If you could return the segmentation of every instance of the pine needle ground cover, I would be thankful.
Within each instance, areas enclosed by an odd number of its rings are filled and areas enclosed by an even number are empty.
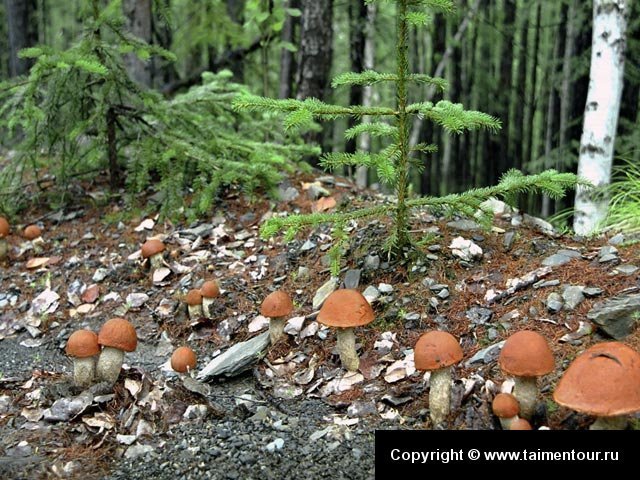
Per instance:
[[[314,98],[278,100],[250,95],[240,96],[235,103],[236,110],[262,112],[266,111],[284,113],[284,126],[287,131],[298,131],[310,128],[317,121],[328,121],[343,117],[351,117],[362,122],[345,131],[348,139],[364,134],[387,139],[387,146],[376,153],[361,151],[354,153],[329,153],[322,155],[321,164],[330,169],[348,166],[364,166],[375,171],[379,180],[388,186],[395,194],[395,200],[388,204],[330,213],[316,213],[273,217],[264,224],[260,233],[267,238],[284,231],[286,242],[305,229],[328,223],[333,229],[334,244],[329,252],[332,274],[337,275],[340,269],[340,261],[349,239],[346,229],[349,222],[372,217],[389,217],[393,225],[384,242],[384,248],[397,259],[405,256],[414,249],[415,241],[410,234],[411,211],[432,208],[448,214],[476,215],[481,223],[489,226],[493,212],[481,208],[482,203],[492,197],[499,197],[512,202],[518,193],[542,193],[558,199],[579,182],[574,174],[548,170],[538,174],[526,176],[517,170],[506,171],[497,185],[439,197],[410,198],[409,177],[412,169],[422,170],[424,166],[417,155],[434,152],[437,147],[432,144],[421,144],[411,147],[409,140],[411,120],[416,115],[441,127],[453,135],[479,129],[498,130],[501,126],[499,120],[483,112],[465,110],[462,105],[444,100],[437,102],[409,102],[409,85],[429,84],[444,92],[448,83],[443,79],[411,72],[408,57],[408,40],[409,28],[429,24],[431,11],[450,13],[455,9],[451,0],[396,0],[396,59],[397,67],[395,72],[348,72],[337,76],[333,81],[333,87],[390,83],[396,87],[396,105],[390,106],[332,105]]]

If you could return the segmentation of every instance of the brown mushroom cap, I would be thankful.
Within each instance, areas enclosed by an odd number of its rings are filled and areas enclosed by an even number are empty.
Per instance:
[[[214,298],[219,296],[220,292],[218,284],[216,280],[205,281],[200,290],[202,296],[206,298]]]
[[[194,369],[197,363],[196,353],[191,348],[184,346],[176,349],[171,357],[171,366],[173,370],[179,373],[184,373],[191,369]]]
[[[99,343],[97,334],[91,331],[82,329],[76,331],[68,338],[65,350],[68,356],[79,358],[85,358],[94,356],[100,353]]]
[[[518,419],[513,420],[509,429],[512,430],[532,430],[532,426],[531,425],[526,419],[522,418],[518,418]]]
[[[28,240],[33,240],[41,236],[41,229],[36,225],[33,224],[28,226],[24,229],[23,236]]]
[[[549,373],[554,369],[555,361],[552,353],[545,338],[539,334],[532,331],[524,330],[515,333],[508,338],[501,351],[498,362],[502,371],[514,376],[529,377],[536,377]]]
[[[317,317],[317,321],[329,327],[348,328],[356,327],[366,325],[372,322],[375,317],[374,311],[364,296],[359,291],[352,289],[340,289],[331,293],[324,302]]]
[[[293,311],[293,303],[290,296],[286,292],[279,290],[271,293],[263,300],[260,310],[261,315],[272,318],[280,317],[288,315]]]
[[[107,321],[102,327],[98,335],[98,343],[106,347],[110,347],[129,352],[134,351],[137,346],[137,338],[135,329],[131,323],[122,318],[114,318]]]
[[[493,412],[497,417],[502,418],[511,418],[517,415],[520,411],[518,400],[512,395],[508,393],[498,393],[495,397],[492,403],[492,408]]]
[[[587,349],[572,362],[557,385],[553,397],[557,403],[571,409],[592,415],[605,417],[624,415],[640,411],[640,354],[631,348],[619,342],[602,342]]]
[[[195,289],[191,289],[187,294],[185,298],[186,303],[189,305],[197,305],[202,304],[202,296],[200,290]]]
[[[0,238],[4,238],[9,235],[10,231],[10,227],[8,222],[5,217],[0,217]]]
[[[165,250],[165,246],[163,242],[157,239],[150,239],[145,242],[142,247],[141,252],[143,258],[147,258],[162,252]]]
[[[458,341],[454,336],[447,332],[441,331],[431,331],[422,335],[418,340],[414,348],[414,356],[415,368],[418,370],[438,370],[450,366],[459,362],[463,357],[463,352]]]

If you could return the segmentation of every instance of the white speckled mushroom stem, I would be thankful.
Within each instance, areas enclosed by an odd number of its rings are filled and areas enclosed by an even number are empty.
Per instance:
[[[343,367],[350,371],[357,371],[359,367],[359,358],[355,348],[355,333],[354,328],[337,328],[337,347]]]
[[[451,367],[446,367],[431,372],[430,380],[429,399],[429,403],[430,417],[434,425],[441,424],[450,413],[451,389]]]
[[[162,254],[158,253],[150,257],[151,270],[153,273],[153,271],[161,268],[164,266]]]
[[[626,416],[615,416],[613,417],[597,417],[596,421],[588,428],[591,430],[623,430],[626,428],[628,421]]]
[[[74,358],[73,363],[74,367],[73,376],[74,385],[81,388],[88,388],[92,383],[95,377],[96,365],[96,356],[81,358]]]
[[[104,346],[101,352],[96,367],[96,380],[103,382],[107,382],[111,385],[115,384],[118,378],[123,361],[124,355],[124,351],[114,348]]]
[[[0,239],[0,259],[2,259],[6,257],[8,253],[9,249],[9,246],[7,241],[5,238],[1,238],[3,239]]]
[[[188,305],[188,311],[189,319],[191,320],[195,320],[199,319],[203,317],[203,311],[202,304],[198,304],[194,305]]]
[[[270,318],[269,325],[269,332],[270,340],[271,344],[275,344],[280,338],[284,336],[284,329],[286,317],[282,316],[283,317],[274,317]]]
[[[514,377],[514,385],[513,394],[519,402],[520,410],[519,416],[528,420],[530,420],[534,412],[536,403],[538,396],[537,377]]]
[[[213,317],[213,307],[215,303],[216,299],[217,298],[211,298],[203,297],[202,300],[202,308],[204,317],[208,319],[212,319]]]
[[[512,423],[520,417],[517,414],[516,416],[508,418],[499,418],[500,423],[503,430],[510,430],[511,428]]]

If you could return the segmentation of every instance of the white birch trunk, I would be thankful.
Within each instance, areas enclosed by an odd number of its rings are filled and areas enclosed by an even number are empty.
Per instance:
[[[627,24],[628,6],[627,0],[594,0],[593,13],[593,33],[589,88],[585,110],[583,132],[580,144],[578,175],[588,180],[598,188],[610,183],[612,162],[623,84],[625,33]],[[606,197],[596,198],[592,191],[579,187],[576,192],[573,228],[577,234],[588,235],[595,231],[607,215],[608,201]]]

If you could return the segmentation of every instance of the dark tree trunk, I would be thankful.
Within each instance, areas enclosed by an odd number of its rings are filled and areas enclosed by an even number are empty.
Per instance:
[[[526,92],[526,63],[529,19],[527,9],[523,9],[522,13],[523,17],[520,24],[520,38],[518,56],[515,91],[513,92],[514,112],[512,127],[513,167],[522,170],[523,164],[524,119]]]
[[[330,67],[332,63],[332,22],[333,0],[301,0],[302,9],[300,42],[296,80],[298,87],[296,98],[301,99],[312,98],[325,99],[329,85]],[[307,142],[322,143],[322,134],[318,132],[310,132],[304,135]],[[314,158],[310,160],[313,165],[317,164]]]
[[[174,62],[157,57],[153,59],[152,78],[153,86],[161,90],[165,90],[166,86],[172,84],[178,80],[179,76]],[[152,27],[153,37],[153,42],[159,44],[163,49],[171,50],[173,42],[173,32],[171,26],[163,19],[158,15],[154,13]],[[167,10],[170,6],[170,0],[165,0]]]
[[[244,21],[245,0],[226,0],[227,11],[228,17],[235,23],[241,25]],[[233,80],[240,83],[244,83],[244,59],[241,58],[230,64],[230,69],[233,74]],[[215,54],[212,58],[210,54],[210,61],[215,58]],[[231,51],[231,46],[228,47]]]
[[[635,122],[638,116],[638,103],[640,99],[640,79],[637,74],[640,73],[640,63],[632,57],[631,49],[627,50],[627,63],[625,66],[625,75],[623,93],[620,112],[620,119],[625,120],[619,123],[619,135],[628,135],[632,133],[634,129],[639,129]],[[631,10],[627,32],[627,38],[631,47],[631,42],[637,43],[640,38],[640,2],[631,2]]]
[[[367,8],[364,0],[349,0],[348,10],[349,20],[349,31],[350,49],[351,71],[356,72],[362,72],[364,69],[364,58],[365,30],[367,22]],[[363,87],[359,85],[355,85],[350,88],[349,105],[361,105],[363,98]],[[356,139],[351,139],[346,141],[345,151],[351,153],[356,152]],[[348,128],[352,127],[359,121],[350,117],[348,121]]]
[[[123,11],[127,24],[127,30],[134,36],[147,43],[150,43],[152,39],[152,9],[151,0],[124,0],[122,4]],[[142,61],[138,56],[133,53],[128,53],[124,59],[126,68],[131,78],[135,81],[150,88],[152,81],[151,61]]]
[[[33,59],[22,59],[18,57],[18,53],[22,49],[33,46],[38,42],[37,22],[36,18],[37,4],[37,0],[5,0],[5,13],[7,20],[9,44],[9,75],[12,77],[21,75],[25,75],[33,64]]]
[[[279,98],[284,99],[293,97],[293,91],[292,87],[295,68],[295,60],[294,53],[286,48],[282,48],[280,59],[280,71]],[[300,22],[298,17],[287,15],[281,34],[281,40],[295,45],[295,34]],[[286,0],[286,6],[289,8],[299,8],[300,4],[300,0]]]
[[[523,165],[526,169],[531,161],[536,159],[532,151],[533,143],[535,112],[537,107],[536,96],[538,61],[538,56],[540,39],[541,5],[538,4],[535,15],[534,25],[533,51],[529,57],[530,66],[527,66],[531,81],[525,114],[524,124],[522,129],[524,133],[523,152],[522,157],[525,164]]]

